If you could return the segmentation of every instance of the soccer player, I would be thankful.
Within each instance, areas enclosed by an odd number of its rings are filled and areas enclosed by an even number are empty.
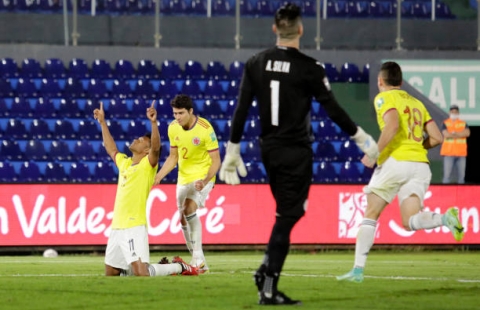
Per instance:
[[[320,102],[330,118],[352,137],[363,152],[372,158],[377,158],[378,148],[373,138],[356,125],[337,102],[332,92],[322,64],[299,51],[300,40],[303,30],[299,7],[294,4],[287,4],[276,11],[273,30],[277,37],[276,46],[254,55],[246,62],[240,87],[238,102],[232,121],[230,139],[228,143],[225,157],[220,170],[220,178],[230,184],[240,184],[237,172],[242,176],[246,176],[246,170],[240,155],[240,142],[248,112],[254,98],[258,100],[261,128],[260,143],[262,160],[265,166],[271,190],[276,202],[276,217],[263,261],[254,276],[259,295],[259,305],[294,305],[302,303],[288,297],[276,288],[290,245],[290,235],[294,226],[306,212],[307,200],[312,178],[313,160],[313,153],[311,145],[314,139],[310,119],[310,113],[313,96]]]
[[[402,82],[402,72],[400,66],[394,62],[385,62],[381,67],[377,80],[379,92],[374,101],[377,119],[381,132],[378,142],[378,146],[380,153],[374,173],[368,185],[364,190],[367,195],[367,207],[357,235],[354,268],[346,274],[336,279],[361,283],[364,277],[364,269],[369,251],[374,242],[377,221],[384,208],[398,195],[403,227],[409,231],[424,229],[430,229],[444,225],[448,227],[457,241],[461,241],[464,235],[462,226],[458,218],[458,210],[454,208],[449,208],[444,215],[432,212],[422,212],[424,196],[428,188],[431,178],[431,173],[427,156],[427,150],[442,143],[443,137],[440,131],[422,102],[400,89]],[[371,158],[364,157],[361,162],[368,167],[373,167],[375,163]]]
[[[170,144],[170,154],[155,178],[155,184],[159,184],[164,177],[178,164],[178,175],[176,195],[177,205],[180,214],[182,230],[187,247],[192,255],[191,265],[198,268],[200,273],[208,272],[209,268],[202,249],[202,225],[196,213],[197,208],[203,208],[207,197],[214,186],[216,174],[220,167],[221,163],[218,146],[218,141],[212,126],[207,120],[194,114],[192,98],[185,95],[178,95],[170,102],[175,120],[168,126],[168,133]]]
[[[184,262],[181,258],[175,257],[172,264],[149,264],[150,258],[147,227],[146,202],[157,170],[160,151],[160,136],[156,122],[157,114],[154,101],[146,110],[146,116],[151,121],[152,132],[134,140],[130,146],[131,158],[119,152],[107,126],[102,101],[99,108],[94,110],[94,117],[101,125],[103,141],[107,153],[114,161],[119,171],[118,184],[110,235],[108,241],[105,258],[105,276],[129,275],[142,276],[160,276],[173,274],[198,275],[197,269]]]

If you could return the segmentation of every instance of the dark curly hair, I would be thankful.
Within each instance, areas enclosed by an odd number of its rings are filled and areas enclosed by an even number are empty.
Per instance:
[[[277,30],[277,34],[283,39],[293,39],[298,33],[298,28],[301,22],[301,11],[300,7],[294,4],[288,3],[277,10],[275,14],[275,23]]]
[[[172,108],[175,108],[180,109],[184,108],[188,111],[193,108],[193,103],[192,99],[188,96],[183,94],[178,94],[180,95],[176,95],[171,101],[170,104]]]

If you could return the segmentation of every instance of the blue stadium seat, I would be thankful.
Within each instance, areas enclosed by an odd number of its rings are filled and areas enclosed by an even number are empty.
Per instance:
[[[101,139],[101,132],[97,126],[97,122],[96,121],[84,120],[80,120],[78,124],[77,137],[81,139],[83,139],[96,140]]]
[[[245,123],[244,132],[244,139],[249,140],[258,140],[261,133],[260,121],[253,119],[251,120],[250,120]]]
[[[303,0],[303,16],[308,17],[312,17],[316,16],[316,0]],[[320,14],[322,14],[323,9],[321,5],[320,10]]]
[[[73,59],[69,62],[68,71],[68,75],[71,77],[80,79],[85,78],[89,78],[90,76],[88,65],[83,59]]]
[[[443,19],[452,19],[456,17],[452,14],[452,13],[449,8],[445,3],[438,1],[437,0],[435,10],[435,14],[436,18]]]
[[[369,74],[370,70],[370,66],[368,63],[364,65],[362,70],[360,82],[363,83],[369,83],[369,78],[370,78]]]
[[[106,98],[110,97],[110,95],[105,84],[102,80],[98,79],[93,79],[92,77],[89,82],[87,88],[87,93],[90,97],[91,98],[101,99],[102,98]]]
[[[8,120],[6,128],[4,132],[4,137],[7,137],[15,139],[26,139],[28,135],[25,124],[21,119],[10,119]]]
[[[81,99],[72,99],[68,98],[66,99],[59,99],[58,101],[54,100],[50,100],[48,101],[57,102],[54,104],[58,105],[58,116],[70,118],[78,118],[81,116],[82,112],[79,107],[78,101]]]
[[[154,78],[158,78],[160,73],[159,72],[154,62],[150,60],[142,60],[138,62],[137,71],[137,75],[139,78],[150,79]]]
[[[129,83],[125,81],[120,79],[120,80],[115,79],[112,84],[111,93],[115,98],[120,99],[130,98],[134,96],[134,93],[130,87]]]
[[[23,78],[19,78],[18,81],[16,91],[17,95],[23,97],[37,97],[39,93],[36,87],[34,82],[29,79]]]
[[[74,183],[88,183],[92,181],[92,176],[90,172],[89,168],[87,164],[82,162],[75,162],[71,164],[71,165],[69,173],[69,180]]]
[[[246,175],[245,180],[246,182],[257,183],[265,183],[267,179],[266,173],[265,172],[263,168],[262,170],[262,166],[261,162],[255,161],[250,161],[252,162],[248,162],[245,164],[247,171],[247,177]]]
[[[65,78],[66,76],[66,69],[64,64],[61,59],[52,58],[46,60],[44,66],[44,76],[47,78]],[[51,1],[46,1],[49,2]]]
[[[321,104],[316,101],[314,101],[314,102],[312,105],[311,114],[311,118],[314,120],[324,120],[328,118],[328,115],[321,105]]]
[[[86,94],[83,87],[81,82],[79,80],[72,78],[68,78],[66,81],[64,88],[64,93],[65,97],[70,98],[85,98]]]
[[[36,161],[30,160],[32,161],[25,162],[20,166],[19,181],[19,182],[32,183],[41,182],[43,181],[43,177],[40,172],[39,166],[34,162]]]
[[[159,119],[163,118],[167,120],[168,119],[172,118],[173,112],[172,108],[170,105],[170,101],[165,99],[158,99],[160,100],[156,100],[156,104],[157,116]]]
[[[370,4],[370,16],[372,16],[376,18],[392,18],[395,16],[396,12],[396,5],[394,6],[393,2],[389,0],[372,0]]]
[[[258,16],[260,13],[260,2],[257,0],[244,0],[240,2],[240,11],[241,15],[252,16]]]
[[[146,110],[148,107],[148,103],[150,102],[147,102],[143,99],[138,98],[140,99],[133,99],[129,100],[127,99],[126,101],[130,108],[131,113],[130,117],[146,118]]]
[[[363,156],[363,154],[357,146],[352,140],[348,140],[341,144],[341,146],[339,152],[339,156],[341,161],[352,161],[356,162],[361,160]]]
[[[55,106],[54,99],[49,99],[47,100],[41,97],[39,97],[36,102],[35,104],[35,108],[33,112],[35,116],[36,117],[51,118],[56,117],[57,113],[57,109]]]
[[[94,160],[96,159],[96,154],[93,148],[93,147],[92,143],[85,139],[80,141],[76,141],[74,146],[73,153],[76,159],[77,159],[85,161]]]
[[[110,65],[106,60],[101,59],[97,59],[93,61],[90,72],[91,78],[98,79],[102,79],[111,78],[112,76],[112,71]]]
[[[62,91],[57,81],[53,79],[49,78],[45,78],[41,80],[40,89],[40,94],[45,97],[62,97]]]
[[[41,67],[41,64],[36,60],[31,58],[27,58],[22,61],[22,63],[20,71],[20,76],[24,77],[25,78],[41,78],[43,75],[43,71]]]
[[[62,7],[63,5],[60,1],[44,0],[40,0],[39,3],[39,10],[40,12],[55,13],[59,11]]]
[[[76,133],[74,129],[73,124],[67,119],[60,120],[60,119],[55,121],[54,129],[53,134],[56,139],[75,139],[76,137]]]
[[[6,114],[10,117],[15,117],[26,118],[32,116],[32,111],[31,107],[29,103],[26,99],[20,97],[16,97],[11,100],[11,104],[9,109],[7,110],[5,114]]]
[[[176,61],[172,60],[166,60],[164,61],[163,61],[161,66],[160,77],[164,79],[181,79],[183,75],[183,73],[179,65]]]
[[[2,160],[6,159],[12,161],[16,161],[21,160],[25,157],[22,151],[18,142],[14,140],[8,140],[4,139],[1,143],[2,143],[0,149],[0,153]]]
[[[246,161],[261,161],[261,153],[259,143],[258,141],[250,141],[246,142],[241,142],[244,147],[244,149],[241,148],[242,154],[242,158]]]
[[[135,96],[138,97],[149,100],[154,99],[158,96],[157,95],[151,83],[147,80],[138,80],[135,89]]]
[[[18,70],[18,66],[15,60],[11,58],[2,58],[0,62],[0,77],[7,78],[9,78],[18,77],[19,73]]]
[[[144,136],[147,131],[145,121],[143,121],[139,119],[135,120],[133,120],[129,121],[126,132],[125,133],[127,139],[132,140]]]
[[[335,169],[335,168],[332,163],[324,161],[321,162],[317,164],[314,164],[314,169],[313,182],[318,183],[337,183],[339,179],[339,178]]]
[[[4,79],[0,77],[0,97],[11,97],[15,96],[15,92],[11,85],[11,83],[6,80],[8,79]]]
[[[181,89],[181,93],[182,93],[189,96],[194,100],[203,98],[203,94],[202,93],[199,85],[197,81],[195,80],[186,80],[183,84]]]
[[[16,3],[12,0],[6,1],[0,1],[0,11],[4,12],[8,12],[13,10],[14,8],[14,3]]]
[[[216,0],[212,2],[212,15],[234,15],[235,13],[236,7],[235,0]]]
[[[147,14],[152,12],[154,7],[154,1],[150,0],[128,0],[127,3],[126,9],[129,13],[142,14]]]
[[[122,139],[122,141],[125,137],[125,133],[121,124],[118,120],[107,120],[106,122],[110,132],[114,139]]]
[[[115,170],[111,161],[106,161],[102,162],[97,162],[95,166],[94,175],[96,180],[103,183],[105,182],[108,183],[112,183],[117,182],[118,178],[118,175]]]
[[[206,117],[208,119],[213,119],[220,118],[223,113],[223,112],[220,105],[217,101],[213,100],[205,100],[203,103],[203,109],[202,116]]]
[[[236,99],[239,93],[239,86],[240,82],[236,80],[231,80],[228,84],[227,89],[225,93],[226,98],[229,99]]]
[[[44,143],[40,140],[32,140],[28,141],[25,147],[25,156],[34,160],[39,161],[43,161],[47,159],[47,153],[45,149]]]
[[[205,77],[203,68],[201,63],[197,61],[191,60],[190,60],[185,63],[185,67],[183,75],[185,79],[195,80],[199,79],[203,79]]]
[[[68,146],[66,142],[61,140],[53,140],[50,145],[50,149],[48,153],[50,158],[61,161],[65,161],[73,159],[72,158],[72,156]]]
[[[338,82],[340,78],[339,75],[339,73],[336,66],[334,64],[330,63],[324,63],[325,73],[327,77],[331,83]]]
[[[340,82],[345,82],[354,83],[361,82],[362,76],[361,78],[361,73],[357,65],[350,63],[346,62],[348,63],[343,64],[340,70]]]
[[[348,161],[344,163],[343,163],[340,170],[339,177],[339,181],[342,183],[361,183],[363,180],[362,176],[355,162]]]
[[[364,167],[364,169],[361,175],[362,179],[362,183],[368,183],[370,180],[373,174],[374,170],[373,168]]]
[[[361,1],[349,0],[347,6],[348,4],[348,13],[350,17],[355,18],[361,18],[368,17],[370,13],[370,1]]]
[[[317,128],[313,127],[313,122],[312,125],[314,131],[316,139],[334,140],[337,135],[337,133],[334,124],[330,121],[326,119],[321,121],[320,121]]]
[[[212,120],[212,122],[211,122],[217,136],[217,139],[220,141],[229,139],[230,129],[231,125],[231,121],[224,120],[220,120],[216,119],[218,120]]]
[[[45,171],[44,180],[50,183],[54,183],[65,182],[67,181],[67,178],[63,164],[60,162],[48,162],[46,165]]]
[[[115,64],[115,69],[114,71],[117,78],[125,79],[129,79],[137,77],[136,76],[136,71],[133,65],[130,61],[121,59],[122,60],[118,60]]]
[[[321,141],[316,145],[314,156],[315,160],[322,161],[330,162],[338,160],[338,156],[333,144],[328,141]]]
[[[229,76],[231,80],[241,80],[243,73],[245,63],[239,61],[235,61],[231,63],[229,67]]]
[[[12,183],[17,181],[18,177],[13,166],[10,162],[6,161],[0,161],[0,182],[3,183]]]
[[[328,1],[327,4],[327,17],[330,18],[343,18],[347,17],[349,13],[348,8],[348,2],[345,0],[336,0],[334,1]]]
[[[48,123],[45,120],[41,119],[34,119],[32,122],[28,131],[29,135],[31,138],[42,139],[48,139],[52,138],[52,134],[49,127]]]
[[[161,98],[170,99],[174,97],[179,93],[179,91],[176,86],[176,85],[173,81],[165,80],[161,80],[159,84],[158,92],[158,96]]]
[[[218,81],[214,80],[208,80],[205,86],[204,95],[205,100],[206,99],[212,99],[217,100],[224,99],[225,95],[222,86]]]
[[[224,65],[224,64],[218,61],[209,61],[207,65],[205,72],[206,79],[224,80],[228,78],[228,74]]]
[[[113,99],[111,99],[109,103],[108,114],[110,117],[119,118],[128,118],[130,114],[130,112],[128,108],[128,106],[125,100]]]
[[[112,15],[124,13],[125,9],[126,11],[128,1],[122,0],[105,0],[105,10],[107,13]]]

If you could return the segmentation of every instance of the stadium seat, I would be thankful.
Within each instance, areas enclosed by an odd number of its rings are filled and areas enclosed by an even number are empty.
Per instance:
[[[122,99],[134,97],[134,93],[130,87],[129,83],[125,81],[120,79],[120,80],[115,79],[112,84],[111,95],[118,99]]]
[[[64,88],[64,96],[68,98],[85,98],[86,94],[83,87],[81,82],[79,80],[72,78],[68,78],[66,81]]]
[[[126,10],[128,1],[120,0],[105,0],[105,12],[111,15],[122,14]]]
[[[125,137],[125,133],[122,126],[120,122],[116,120],[106,120],[107,125],[111,134],[114,138],[115,139],[119,139],[123,140]]]
[[[95,180],[104,183],[113,183],[117,182],[118,178],[118,176],[113,166],[112,162],[104,161],[106,162],[98,162],[96,163],[94,172]]]
[[[75,139],[76,137],[76,133],[74,129],[73,124],[67,119],[60,120],[60,119],[55,121],[54,129],[53,134],[56,139]]]
[[[334,1],[328,1],[327,4],[327,18],[343,18],[347,17],[349,13],[348,8],[348,2],[345,0],[338,0]]]
[[[40,172],[40,170],[37,164],[32,160],[32,161],[25,162],[20,166],[19,181],[19,182],[24,183],[22,182],[34,183],[41,182],[43,181],[43,177]]]
[[[14,4],[15,4],[13,0],[9,0],[11,1],[0,1],[0,11],[3,12],[8,12],[13,10],[14,8]]]
[[[338,158],[338,156],[333,144],[328,141],[321,141],[316,145],[314,156],[315,160],[329,162],[336,161]]]
[[[156,100],[156,105],[157,115],[158,119],[164,118],[162,119],[168,120],[172,118],[173,112],[172,108],[170,105],[170,101],[166,99],[158,99],[160,100]]]
[[[68,75],[71,77],[80,79],[85,78],[89,78],[90,76],[89,69],[87,63],[82,59],[73,59],[69,62],[68,71]]]
[[[321,104],[316,101],[312,104],[311,114],[311,118],[314,120],[324,120],[328,118],[328,115],[321,105]]]
[[[214,80],[208,80],[205,86],[204,95],[203,95],[205,99],[212,99],[217,100],[224,99],[225,95],[222,86],[218,81]]]
[[[189,96],[194,100],[203,98],[203,94],[202,93],[199,85],[196,80],[186,80],[183,84],[181,89],[181,93]]]
[[[31,117],[32,115],[32,110],[30,105],[28,101],[25,99],[21,97],[16,97],[11,100],[10,104],[11,104],[9,109],[7,110],[5,114],[6,114],[10,117],[15,117],[24,118]]]
[[[130,114],[130,112],[128,108],[128,106],[125,100],[113,99],[112,98],[109,102],[108,114],[110,117],[117,118],[128,118]]]
[[[185,79],[195,80],[199,79],[203,79],[205,77],[203,68],[201,63],[197,61],[191,60],[190,60],[185,63],[184,76]]]
[[[235,1],[236,0],[216,0],[212,2],[212,15],[216,16],[217,15],[231,15],[229,16],[235,15],[236,6]]]
[[[211,122],[216,134],[218,140],[220,141],[229,139],[230,128],[231,126],[231,121],[229,120],[220,120],[216,119],[218,120],[212,120]]]
[[[13,166],[10,162],[6,161],[0,161],[0,182],[3,183],[11,183],[16,182],[18,178],[17,174],[16,174]]]
[[[12,161],[16,161],[24,159],[24,155],[20,148],[20,146],[18,142],[14,140],[8,140],[4,139],[2,142],[0,149],[0,153],[2,160],[6,159]]]
[[[0,62],[0,77],[7,78],[9,78],[18,77],[19,73],[17,64],[15,60],[11,58],[2,58]]]
[[[97,59],[93,61],[90,72],[91,78],[98,79],[102,79],[111,78],[112,76],[112,71],[110,65],[106,60],[101,59]]]
[[[240,2],[240,11],[241,15],[251,16],[251,17],[260,15],[260,4],[258,0],[244,0]]]
[[[48,139],[52,138],[52,134],[49,127],[48,123],[45,120],[41,119],[34,119],[32,122],[28,131],[29,135],[31,138],[40,139]]]
[[[147,131],[145,121],[144,121],[137,119],[138,120],[133,120],[129,121],[126,132],[125,133],[127,139],[130,140],[136,139],[140,137],[144,136]]]
[[[151,83],[146,80],[138,80],[135,89],[135,96],[138,97],[149,100],[157,98],[157,95]]]
[[[19,78],[18,81],[16,91],[17,95],[23,97],[37,97],[39,93],[36,87],[34,82],[27,78]]]
[[[116,78],[126,79],[136,78],[136,73],[135,69],[133,65],[130,61],[122,59],[118,60],[115,64],[115,70],[114,70]],[[119,1],[117,0],[117,2],[121,2]]]
[[[25,124],[21,119],[9,119],[5,130],[4,133],[4,137],[6,137],[16,139],[25,139],[29,136],[28,135]]]
[[[40,12],[53,13],[57,13],[63,6],[60,1],[44,0],[40,0],[39,3],[39,10]]]
[[[62,97],[62,91],[57,81],[51,78],[45,78],[41,80],[40,89],[40,94],[45,97],[58,97],[56,98]]]
[[[255,140],[259,139],[261,132],[260,123],[259,121],[254,119],[255,120],[250,120],[246,122],[244,129],[244,139],[249,140]]]
[[[48,162],[46,165],[44,179],[46,181],[49,183],[53,183],[66,182],[67,178],[63,164],[60,162]]]
[[[15,96],[15,92],[10,83],[5,79],[0,76],[0,98],[3,97],[11,97]]]
[[[247,142],[242,142],[243,145],[244,143],[244,149],[242,153],[242,158],[246,161],[260,161],[261,159],[261,153],[259,143],[258,141],[249,141]]]
[[[235,61],[231,63],[229,67],[229,76],[231,80],[237,80],[237,81],[241,80],[243,73],[244,67],[244,63],[239,61]]]
[[[32,78],[41,78],[43,75],[43,71],[40,64],[37,60],[31,58],[27,58],[22,61],[20,72],[20,76],[27,79]]]
[[[209,79],[220,80],[224,80],[228,78],[228,74],[224,65],[224,64],[218,61],[209,61],[207,65],[205,73],[206,78]]]
[[[130,117],[146,118],[146,110],[148,107],[149,102],[147,102],[143,99],[138,98],[140,99],[137,99],[125,100],[130,107],[131,114]]]
[[[314,165],[314,169],[313,182],[318,183],[337,183],[339,179],[339,178],[333,165],[329,162],[322,161],[316,165]]]
[[[440,1],[437,1],[435,7],[435,14],[436,18],[443,19],[451,19],[456,17],[451,13],[451,12],[448,6],[444,3]]]
[[[352,161],[356,162],[361,160],[363,156],[363,154],[355,143],[351,140],[348,140],[341,144],[341,146],[339,152],[339,159],[342,161]]]
[[[338,82],[340,78],[339,75],[339,73],[336,66],[334,64],[328,63],[324,63],[325,73],[327,77],[331,83]]]
[[[228,84],[227,89],[225,93],[226,98],[229,99],[236,99],[239,93],[239,86],[240,82],[236,80],[231,80]]]
[[[176,85],[173,81],[165,80],[161,80],[159,84],[158,93],[158,97],[166,99],[170,99],[174,97],[179,93],[179,91],[176,86]]]
[[[352,63],[344,63],[340,69],[340,76],[339,81],[341,82],[345,82],[354,83],[361,82],[361,73],[357,65],[356,65]]]
[[[87,139],[96,140],[101,139],[102,135],[100,130],[99,130],[97,126],[97,122],[95,121],[80,120],[78,124],[77,137],[81,139]]]
[[[364,65],[362,70],[360,82],[363,83],[369,83],[370,76],[369,75],[370,70],[370,66],[368,63]]]
[[[208,119],[213,119],[220,118],[223,113],[223,112],[220,105],[217,101],[213,100],[205,100],[203,103],[203,109],[202,116],[206,117]]]
[[[245,180],[246,182],[255,183],[265,183],[267,178],[266,174],[262,168],[262,164],[261,163],[256,161],[251,161],[253,162],[248,162],[245,164],[247,171],[247,177],[246,175]]]
[[[55,105],[54,99],[45,99],[42,97],[38,97],[35,104],[35,108],[33,111],[35,117],[51,118],[56,117],[57,113],[57,109]]]
[[[49,157],[55,160],[64,161],[71,160],[72,156],[68,146],[66,142],[61,140],[53,140],[50,145],[50,149],[48,153]]]
[[[350,17],[355,18],[361,18],[368,17],[370,13],[370,1],[359,1],[351,0],[347,2],[348,8],[348,13]]]
[[[72,99],[68,98],[66,99],[59,99],[56,103],[58,106],[58,116],[60,116],[70,118],[79,118],[82,114],[82,112],[79,107],[78,101],[82,99]]]
[[[344,183],[361,183],[363,180],[362,176],[355,162],[348,161],[344,163],[343,163],[340,170],[339,177],[339,182]]]
[[[94,98],[98,99],[111,97],[110,96],[110,95],[105,84],[99,79],[95,79],[91,78],[89,82],[87,88],[87,94],[88,94],[90,98]]]
[[[59,59],[53,58],[46,60],[44,66],[44,74],[45,78],[54,78],[52,79],[65,78],[66,76],[66,69],[63,62]],[[51,1],[46,1],[49,2]]]
[[[80,141],[76,141],[74,146],[73,153],[76,159],[78,159],[84,161],[95,160],[96,156],[92,143],[87,140],[84,139]]]
[[[140,78],[147,79],[158,78],[159,76],[159,72],[154,62],[150,60],[142,60],[138,62],[137,71],[137,76]]]
[[[69,180],[74,183],[88,183],[92,181],[92,176],[90,172],[89,168],[87,164],[82,162],[75,162],[71,164],[69,175]]]
[[[315,136],[317,140],[322,139],[330,140],[334,140],[337,135],[337,133],[335,127],[331,121],[326,119],[324,119],[318,123],[318,127],[313,127],[314,124],[312,122],[312,126],[314,129]]]
[[[47,153],[45,149],[44,143],[40,140],[32,140],[28,141],[25,147],[25,156],[34,160],[39,161],[43,161],[47,159]]]
[[[160,75],[162,79],[181,79],[183,75],[182,71],[179,65],[176,61],[172,60],[166,60],[162,63],[161,68]]]

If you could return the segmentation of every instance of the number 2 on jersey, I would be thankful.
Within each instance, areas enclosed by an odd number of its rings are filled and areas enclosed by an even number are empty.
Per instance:
[[[276,80],[271,80],[270,82],[271,94],[271,123],[274,127],[279,125],[279,94],[280,82]]]
[[[411,110],[409,106],[406,106],[405,110],[403,112],[408,115],[408,131],[409,129],[408,139],[412,139],[417,142],[418,142],[422,141],[423,137],[422,115],[421,111],[416,108],[414,108]],[[416,132],[414,131],[420,129],[419,135],[415,135]],[[412,121],[413,118],[413,123]]]

